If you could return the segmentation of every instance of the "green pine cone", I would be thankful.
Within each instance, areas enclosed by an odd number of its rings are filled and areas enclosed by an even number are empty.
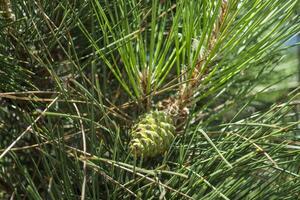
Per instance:
[[[162,111],[151,111],[151,112],[143,116],[137,124],[133,126],[133,128],[130,133],[131,138],[132,138],[129,145],[134,155],[138,156],[149,157],[153,157],[162,153],[168,149],[171,143],[174,138],[175,132],[175,127],[172,119],[169,115]]]

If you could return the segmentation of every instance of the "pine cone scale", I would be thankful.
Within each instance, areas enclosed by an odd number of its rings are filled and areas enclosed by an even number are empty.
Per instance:
[[[175,127],[172,118],[166,113],[162,111],[153,111],[144,115],[137,123],[133,128],[130,133],[131,139],[129,146],[134,155],[138,156],[149,157],[154,157],[162,153],[168,149],[173,140],[175,136]]]

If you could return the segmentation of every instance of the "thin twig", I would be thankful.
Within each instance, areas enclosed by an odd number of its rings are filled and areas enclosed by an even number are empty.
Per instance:
[[[73,103],[73,107],[74,106],[79,118],[80,125],[82,134],[83,150],[84,154],[83,156],[85,157],[86,149],[86,137],[83,124],[79,110],[75,103]],[[83,176],[84,176],[83,178],[82,187],[81,200],[84,200],[85,198],[86,183],[87,175],[86,170],[86,166],[87,164],[86,159],[84,159],[83,164]]]
[[[169,186],[160,182],[158,182],[154,179],[144,175],[144,174],[141,173],[127,168],[124,163],[122,164],[116,161],[112,161],[107,159],[97,157],[89,153],[85,153],[82,151],[73,147],[69,146],[66,146],[69,148],[74,151],[78,153],[84,154],[89,157],[89,160],[94,159],[98,160],[99,161],[104,162],[108,164],[119,168],[131,173],[133,173],[136,175],[146,179],[151,182],[154,183],[156,183],[161,186],[170,191],[172,191],[180,195],[184,198],[189,199],[194,199],[194,198]],[[145,171],[149,172],[149,170],[146,170],[140,169],[141,171]],[[72,154],[71,152],[68,154]],[[74,158],[74,155],[73,156]]]
[[[38,148],[48,144],[53,144],[58,142],[58,141],[63,139],[65,142],[69,140],[70,139],[71,139],[79,134],[81,132],[79,132],[69,135],[67,135],[63,137],[60,137],[56,139],[50,140],[44,141],[46,142],[38,143],[34,144],[20,147],[11,148],[10,152],[11,151],[20,151],[36,148]],[[0,152],[4,152],[6,150],[4,149],[0,149]]]
[[[199,130],[207,140],[213,147],[217,152],[219,155],[227,165],[231,168],[233,168],[233,167],[222,154],[218,149],[217,147],[212,141],[209,137],[204,131],[204,130],[199,127],[196,129]]]
[[[91,162],[87,163],[88,158],[87,160],[86,156],[91,154],[85,153],[83,153],[84,157],[78,157],[79,161],[84,162],[86,163],[88,167],[90,167],[100,174],[102,176],[107,180],[119,186],[130,194],[134,196],[135,198],[140,200],[140,198],[132,191],[125,186],[114,179],[102,171],[101,171],[100,167]],[[69,155],[75,158],[77,158],[76,155],[70,152],[68,152]],[[80,152],[82,152],[81,150]]]
[[[5,150],[0,156],[0,160],[13,148],[16,144],[36,123],[44,114],[58,99],[60,97],[58,96],[40,113],[40,114],[25,130],[25,131],[20,134],[19,137],[14,140]]]
[[[188,167],[183,166],[183,168],[184,168],[191,172],[199,178],[203,180],[206,184],[220,195],[223,199],[228,200],[230,199],[220,191],[219,190],[218,188],[217,188],[213,185],[207,180],[202,176],[194,171],[192,170]]]
[[[272,158],[265,150],[250,139],[241,135],[240,135],[236,133],[232,133],[235,135],[241,138],[255,146],[258,151],[263,153],[267,158],[273,165],[274,167],[279,168],[279,167],[274,159],[272,159]]]

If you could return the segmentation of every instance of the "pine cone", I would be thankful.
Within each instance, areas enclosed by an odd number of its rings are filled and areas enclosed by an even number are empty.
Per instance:
[[[163,111],[152,111],[151,113],[145,114],[133,128],[130,134],[132,138],[130,142],[130,148],[134,154],[134,155],[138,156],[149,157],[153,157],[162,153],[168,149],[171,143],[174,138],[175,132],[175,127],[173,123],[172,118]]]

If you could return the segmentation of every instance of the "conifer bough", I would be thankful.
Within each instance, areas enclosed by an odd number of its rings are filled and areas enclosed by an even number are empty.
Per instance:
[[[130,132],[131,139],[130,147],[135,156],[153,157],[162,153],[168,149],[175,135],[175,130],[181,127],[185,124],[189,111],[188,107],[190,107],[194,96],[200,83],[201,76],[199,76],[201,69],[201,65],[206,59],[205,55],[200,57],[192,73],[192,81],[182,84],[179,88],[176,95],[163,100],[157,104],[159,108],[164,111],[152,111],[148,114],[144,115],[137,124],[136,123]],[[228,2],[224,0],[222,2],[219,17],[215,22],[212,34],[209,39],[209,46],[206,53],[208,54],[214,46],[218,36],[218,32],[223,22],[228,6],[227,7]]]

